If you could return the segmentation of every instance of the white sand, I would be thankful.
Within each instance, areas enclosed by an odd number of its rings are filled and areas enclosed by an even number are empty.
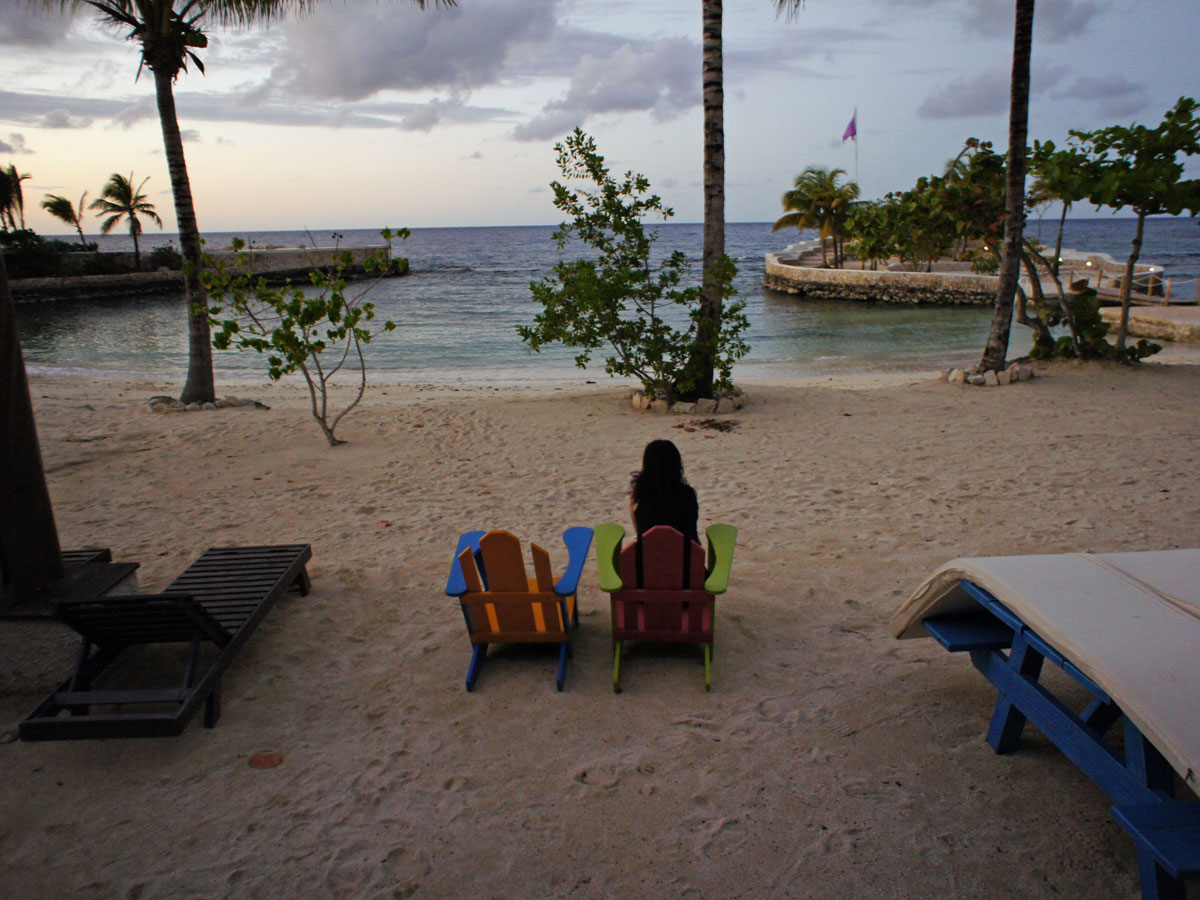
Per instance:
[[[551,390],[378,387],[341,427],[348,446],[327,448],[295,387],[237,388],[273,407],[161,416],[146,412],[145,398],[175,385],[36,377],[31,388],[63,546],[111,545],[116,559],[140,560],[142,589],[160,588],[210,544],[311,542],[313,593],[283,598],[225,677],[224,713],[215,731],[194,723],[180,739],[0,744],[0,895],[6,898],[353,897],[950,897],[1138,897],[1133,844],[1110,818],[1108,800],[1035,731],[1014,756],[997,757],[983,739],[994,691],[966,660],[925,641],[894,641],[887,622],[903,598],[937,565],[955,556],[1166,548],[1195,545],[1200,516],[1199,366],[1147,364],[1135,372],[1101,365],[1043,367],[1033,383],[979,390],[906,375],[866,384],[752,385],[733,434],[673,428],[681,419],[632,412],[613,384]],[[702,525],[723,520],[741,528],[729,593],[719,600],[713,694],[704,694],[698,654],[633,652],[623,664],[623,695],[612,694],[608,606],[590,562],[581,585],[582,623],[564,694],[554,692],[554,650],[494,651],[472,695],[462,686],[470,650],[458,605],[442,592],[457,534],[472,527],[506,527],[547,547],[560,571],[563,527],[626,519],[626,478],[650,438],[675,438],[700,497]],[[52,623],[0,625],[0,733],[11,728],[70,670],[75,639]],[[270,749],[284,754],[276,769],[250,769],[250,754]]]

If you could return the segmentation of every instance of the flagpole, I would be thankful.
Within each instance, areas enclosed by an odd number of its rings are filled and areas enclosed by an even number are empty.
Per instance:
[[[859,185],[859,168],[858,164],[859,158],[859,145],[857,123],[857,106],[854,110],[855,132],[854,138],[855,150],[855,184]]]

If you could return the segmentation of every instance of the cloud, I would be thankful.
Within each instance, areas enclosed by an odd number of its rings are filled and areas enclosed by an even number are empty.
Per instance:
[[[13,132],[9,134],[9,141],[0,140],[0,153],[19,154],[31,154],[33,151],[27,148],[24,137],[21,133]]]
[[[194,129],[185,129],[181,131],[181,140],[186,143],[197,143],[201,142],[201,137],[199,132]]]
[[[55,129],[75,129],[88,128],[94,120],[89,116],[74,115],[66,109],[57,107],[46,111],[40,123],[40,127]]]
[[[402,130],[428,130],[439,124],[465,124],[496,120],[512,120],[513,111],[498,108],[467,105],[461,96],[418,102],[384,102],[362,103],[351,106],[335,103],[261,101],[254,105],[246,103],[243,92],[221,93],[200,93],[182,92],[176,94],[176,104],[181,122],[239,122],[268,125],[371,128],[398,128]],[[37,127],[81,127],[95,119],[106,119],[126,129],[144,121],[157,121],[157,108],[153,97],[148,95],[132,100],[101,100],[71,96],[0,91],[0,118]],[[198,130],[190,129],[184,132],[184,140],[199,140]]]
[[[65,12],[53,9],[32,8],[21,0],[0,0],[0,45],[6,44],[24,47],[46,47],[61,43],[73,23],[73,12],[69,10]]]
[[[545,105],[538,116],[514,129],[513,137],[519,140],[547,140],[563,134],[597,114],[648,111],[658,121],[665,121],[678,116],[701,101],[699,57],[699,49],[690,39],[669,38],[649,43],[627,42],[605,57],[586,56],[579,61],[573,73],[566,95]]]
[[[1096,112],[1108,117],[1121,117],[1134,114],[1146,108],[1149,102],[1145,86],[1129,82],[1122,73],[1113,73],[1096,76],[1078,76],[1071,87],[1057,92],[1053,95],[1055,99],[1075,99],[1096,102]]]
[[[543,40],[554,31],[556,0],[480,0],[468,10],[460,8],[419,10],[407,5],[356,5],[352,16],[342,6],[322,6],[305,18],[282,25],[284,59],[278,63],[265,87],[271,92],[328,100],[360,100],[385,90],[448,89],[462,91],[497,82],[514,47]]]
[[[1038,0],[1034,22],[1034,41],[1044,40],[1050,43],[1061,43],[1085,34],[1090,24],[1103,10],[1103,5],[1095,0]],[[961,17],[965,30],[986,36],[1005,35],[1011,40],[1014,21],[1013,0],[971,0]]]
[[[960,7],[958,17],[964,31],[988,37],[1003,38],[1011,43],[1014,23],[1014,8],[1012,0],[882,0],[885,5],[910,9],[943,17],[947,8]],[[1105,12],[1107,4],[1101,0],[1037,0],[1034,24],[1034,38],[1035,42],[1061,43],[1084,35],[1094,20]]]
[[[918,116],[927,119],[965,118],[1005,113],[1009,110],[1011,67],[1005,62],[992,67],[970,78],[962,78],[930,93],[918,108]],[[1052,88],[1067,74],[1065,67],[1034,63],[1031,74],[1031,95],[1039,89]]]

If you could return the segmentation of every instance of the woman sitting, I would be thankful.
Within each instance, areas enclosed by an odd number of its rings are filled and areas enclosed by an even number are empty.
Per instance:
[[[660,439],[651,442],[645,447],[641,471],[631,473],[630,502],[632,520],[638,535],[658,525],[670,526],[698,543],[698,503],[696,493],[684,478],[682,460],[678,448],[669,440]]]

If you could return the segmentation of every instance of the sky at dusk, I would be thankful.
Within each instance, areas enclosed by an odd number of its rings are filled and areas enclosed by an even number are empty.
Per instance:
[[[701,3],[657,0],[461,0],[454,10],[387,0],[337,0],[319,5],[310,15],[238,32],[210,26],[205,76],[191,67],[177,82],[175,95],[201,231],[547,224],[559,221],[547,184],[557,176],[553,144],[578,125],[593,135],[614,171],[642,171],[682,223],[701,219]],[[724,19],[727,221],[765,221],[781,215],[779,196],[809,164],[855,170],[854,142],[840,140],[854,110],[858,109],[858,176],[864,198],[880,197],[943,167],[972,135],[1006,148],[1013,0],[810,0],[792,21],[777,17],[770,0],[725,0]],[[63,233],[65,226],[38,208],[45,193],[95,197],[111,172],[135,173],[172,232],[175,225],[150,73],[137,80],[138,51],[85,6],[72,17],[12,0],[0,0],[0,162],[32,175],[23,185],[28,223],[42,233]],[[1035,16],[1030,138],[1063,141],[1068,129],[1158,122],[1180,95],[1200,95],[1200,2],[1194,0],[1038,0]],[[1193,160],[1188,175],[1200,176],[1200,161]]]

